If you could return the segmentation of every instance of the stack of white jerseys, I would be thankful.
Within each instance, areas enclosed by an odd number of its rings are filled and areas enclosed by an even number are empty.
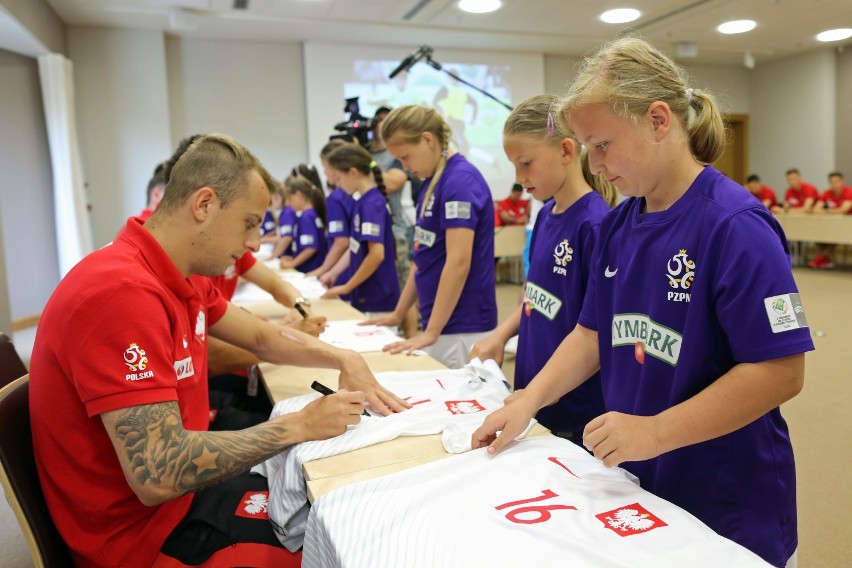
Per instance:
[[[362,417],[360,424],[351,427],[343,434],[332,439],[298,444],[253,468],[252,472],[261,474],[269,478],[269,517],[283,545],[293,552],[302,547],[309,508],[306,485],[302,468],[306,462],[339,454],[403,436],[414,436],[444,433],[443,442],[448,451],[458,452],[470,450],[470,436],[489,413],[501,407],[509,389],[504,376],[494,361],[481,362],[475,361],[461,369],[453,370],[378,373],[375,378],[386,388],[413,405],[409,410],[385,417],[379,416]],[[280,401],[273,409],[272,417],[297,411],[319,396],[311,394]]]
[[[630,474],[619,468],[606,469],[601,462],[570,442],[547,435],[515,442],[495,456],[488,456],[484,448],[386,476],[340,488],[317,499],[310,512],[302,560],[303,568],[494,567],[580,567],[765,568],[770,565],[748,550],[720,536],[684,510],[641,489]]]

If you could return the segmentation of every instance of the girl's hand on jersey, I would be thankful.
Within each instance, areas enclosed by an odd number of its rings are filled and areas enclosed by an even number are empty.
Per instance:
[[[333,285],[336,280],[337,276],[330,272],[326,272],[318,277],[319,282],[327,287],[333,286]]]
[[[433,345],[438,339],[437,335],[427,330],[415,336],[404,341],[397,342],[386,345],[382,350],[394,354],[403,353],[410,355],[415,351]]]
[[[496,361],[498,365],[502,367],[504,356],[505,343],[501,342],[496,336],[496,334],[492,334],[487,337],[475,343],[472,347],[470,352],[469,361],[478,357],[482,362],[488,359],[492,359]]]
[[[518,400],[524,394],[524,389],[517,389],[504,399],[504,406],[510,404],[510,403]]]
[[[477,430],[472,433],[471,444],[472,449],[488,447],[487,451],[488,455],[494,455],[502,449],[525,431],[535,414],[535,410],[530,409],[522,401],[520,395],[512,406],[506,406],[491,413]]]
[[[401,324],[403,318],[395,312],[392,312],[387,314],[376,317],[363,321],[358,325],[372,325],[394,327]]]
[[[662,445],[658,437],[658,418],[654,416],[638,416],[614,412],[608,412],[588,422],[583,433],[583,445],[608,467],[614,467],[624,462],[645,460],[657,457],[662,453]]]

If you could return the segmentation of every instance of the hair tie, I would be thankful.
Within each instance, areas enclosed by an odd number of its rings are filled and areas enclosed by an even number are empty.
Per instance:
[[[546,130],[548,136],[552,136],[555,131],[555,125],[553,116],[551,111],[548,111],[547,117],[547,121]]]
[[[694,89],[692,88],[687,88],[685,92],[687,92],[686,93],[687,102],[690,106],[692,102]]]
[[[442,150],[441,155],[444,158],[448,158],[449,154],[448,150]]]
[[[375,169],[377,166],[377,164],[375,160],[372,160],[369,165],[370,169]]]

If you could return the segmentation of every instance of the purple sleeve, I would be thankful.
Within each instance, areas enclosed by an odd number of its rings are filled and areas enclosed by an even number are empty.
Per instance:
[[[315,249],[319,248],[319,231],[315,221],[317,216],[303,213],[298,222],[299,226],[298,249],[300,251],[307,249]]]
[[[713,293],[718,319],[727,336],[733,356],[738,362],[758,362],[800,353],[814,349],[804,311],[792,273],[787,245],[779,226],[769,212],[764,209],[748,209],[733,216],[720,236],[718,255],[714,260]]]
[[[384,199],[367,204],[360,211],[360,236],[362,240],[384,243],[384,239],[385,233],[388,229],[387,223],[390,219],[386,209],[386,201]]]
[[[336,198],[332,199],[330,198],[327,202],[328,238],[333,239],[341,237],[348,238],[350,234],[349,220],[346,214],[346,210],[340,200]]]
[[[483,207],[483,194],[489,191],[487,187],[483,191],[479,186],[483,183],[471,175],[464,172],[454,172],[452,176],[448,176],[442,180],[444,185],[441,192],[440,202],[436,204],[440,207],[441,227],[445,229],[456,228],[466,228],[474,230],[477,228]],[[493,216],[493,210],[488,212]]]
[[[284,209],[279,217],[279,227],[278,231],[280,237],[292,236],[293,232],[293,229],[297,219],[295,212],[292,208],[288,207]]]

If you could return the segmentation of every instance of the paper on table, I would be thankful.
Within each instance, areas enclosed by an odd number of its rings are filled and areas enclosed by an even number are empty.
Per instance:
[[[340,348],[353,350],[359,353],[375,352],[382,351],[384,346],[402,340],[390,328],[376,325],[359,326],[360,320],[343,320],[328,322],[328,326],[320,336],[320,340]]]

